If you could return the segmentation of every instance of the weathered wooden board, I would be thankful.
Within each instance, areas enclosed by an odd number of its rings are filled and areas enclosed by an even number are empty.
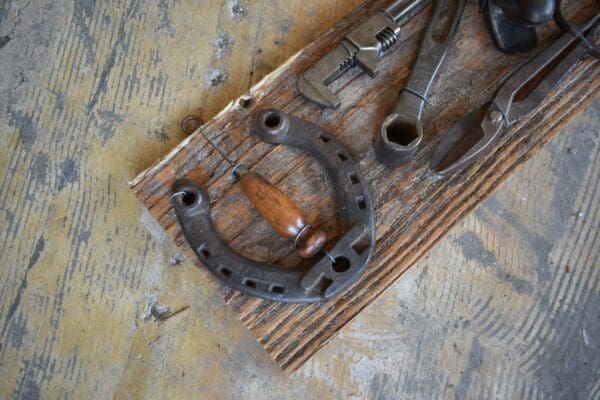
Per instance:
[[[250,90],[251,105],[245,108],[234,102],[201,129],[235,161],[243,161],[278,185],[309,210],[309,218],[331,235],[336,234],[335,213],[326,184],[319,177],[319,168],[305,156],[292,150],[260,143],[251,136],[250,117],[258,108],[276,107],[320,124],[341,139],[359,161],[370,186],[378,211],[378,249],[371,264],[360,280],[343,294],[323,304],[301,305],[280,304],[247,297],[223,287],[221,289],[229,304],[250,331],[286,372],[294,371],[353,317],[378,296],[448,231],[491,193],[502,181],[600,93],[598,67],[591,59],[580,62],[531,117],[519,122],[513,129],[514,134],[501,143],[489,157],[449,180],[440,180],[428,171],[426,165],[437,137],[459,116],[489,99],[500,79],[519,65],[527,56],[500,56],[493,49],[474,4],[467,8],[459,33],[444,70],[432,90],[434,94],[426,116],[429,121],[424,147],[411,163],[391,170],[379,166],[374,159],[371,143],[379,124],[395,100],[395,94],[408,74],[429,9],[421,13],[405,26],[399,49],[382,61],[380,74],[373,80],[356,74],[345,81],[341,88],[342,108],[335,111],[323,110],[301,98],[295,90],[295,78],[335,43],[335,39],[384,2],[370,2]],[[292,266],[296,260],[288,245],[274,236],[243,199],[228,174],[228,168],[198,131],[163,159],[131,182],[131,187],[147,208],[190,259],[194,257],[181,235],[168,202],[169,188],[174,179],[186,176],[206,186],[211,194],[218,231],[241,252],[258,259],[277,259]],[[213,279],[208,272],[200,268],[206,279]],[[576,6],[585,14],[585,3]]]
[[[182,117],[199,109],[205,121],[356,7],[360,0],[211,0],[187,3],[179,0],[43,1],[14,0],[0,5],[0,207],[0,399],[71,398],[342,399],[489,398],[597,398],[600,391],[600,319],[600,148],[600,98],[584,111],[378,298],[288,379],[223,301],[214,283],[183,256],[125,184],[185,138],[178,127]],[[253,251],[277,259],[266,226]],[[155,319],[147,312],[156,304],[181,312],[166,320]],[[287,191],[307,195],[296,173],[283,178]],[[316,192],[329,188],[316,177],[310,179]],[[289,243],[277,242],[287,251]]]

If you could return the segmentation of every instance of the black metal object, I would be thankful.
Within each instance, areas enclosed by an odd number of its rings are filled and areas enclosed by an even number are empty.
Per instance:
[[[342,229],[341,237],[334,243],[327,246],[328,250],[310,265],[293,268],[284,268],[274,265],[257,262],[239,254],[223,241],[214,228],[209,208],[208,193],[188,179],[177,180],[171,189],[174,194],[184,193],[173,197],[174,208],[184,234],[191,247],[202,262],[213,274],[227,285],[247,294],[271,300],[287,302],[312,302],[326,300],[347,287],[357,278],[366,266],[374,250],[375,242],[375,216],[373,204],[364,178],[347,150],[335,137],[316,125],[278,110],[272,109],[260,112],[254,122],[256,135],[267,142],[274,144],[285,144],[300,148],[316,158],[324,168],[337,196]]]
[[[444,60],[451,43],[456,34],[458,26],[468,0],[458,0],[453,10],[454,14],[451,20],[447,25],[443,37],[438,38],[442,16],[447,0],[436,0],[434,9],[421,44],[417,60],[413,66],[407,83],[400,93],[398,101],[393,110],[385,119],[375,140],[375,153],[378,161],[387,166],[395,166],[410,159],[419,148],[423,138],[422,115],[430,88]]]
[[[516,53],[529,51],[536,47],[538,43],[536,33],[534,28],[511,19],[506,14],[504,10],[498,5],[496,0],[480,0],[480,8],[489,31],[495,45],[498,50],[504,53]]]
[[[556,4],[556,0],[493,0],[503,11],[510,20],[525,26],[537,26],[545,24],[552,20]]]
[[[443,135],[430,163],[430,167],[442,176],[455,172],[472,163],[489,152],[503,135],[507,133],[512,124],[535,109],[573,65],[585,55],[595,55],[587,42],[594,40],[600,29],[600,13],[578,29],[588,40],[581,40],[581,36],[571,31],[565,32],[540,53],[527,62],[506,79],[491,102],[461,118]]]

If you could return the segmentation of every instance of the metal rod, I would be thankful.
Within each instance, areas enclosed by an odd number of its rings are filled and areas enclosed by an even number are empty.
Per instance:
[[[424,8],[431,0],[396,0],[390,5],[381,11],[385,14],[397,24],[399,25],[400,20],[406,19],[410,19]]]
[[[232,167],[235,165],[228,159],[228,158],[219,148],[218,146],[217,146],[201,131],[202,136],[205,138],[208,143],[212,146],[214,150],[216,150],[225,161]]]

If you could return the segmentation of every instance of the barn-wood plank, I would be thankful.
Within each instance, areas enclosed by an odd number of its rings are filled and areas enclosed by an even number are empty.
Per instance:
[[[432,97],[427,109],[425,144],[411,162],[393,169],[386,169],[375,161],[371,143],[382,120],[394,103],[398,90],[407,77],[430,11],[429,6],[404,26],[401,42],[396,51],[382,60],[379,74],[374,80],[353,71],[338,87],[342,101],[340,110],[324,110],[303,99],[295,89],[296,77],[335,44],[335,39],[385,2],[375,1],[362,6],[315,42],[304,49],[250,90],[251,106],[244,107],[236,100],[159,162],[142,173],[131,182],[131,188],[181,250],[199,266],[199,273],[219,286],[227,302],[249,330],[286,372],[294,371],[323,345],[343,326],[395,281],[453,227],[486,198],[514,171],[600,93],[599,65],[590,59],[579,62],[531,116],[520,121],[488,157],[449,179],[439,179],[426,168],[437,139],[458,117],[489,99],[501,80],[531,55],[503,56],[494,50],[475,4],[469,4],[445,66],[432,90]],[[244,198],[230,176],[228,166],[208,144],[203,133],[234,161],[242,161],[277,185],[305,208],[311,221],[333,237],[336,233],[335,211],[331,194],[318,165],[299,151],[260,142],[251,135],[251,115],[267,107],[278,108],[321,125],[339,138],[359,162],[371,190],[377,211],[377,250],[369,266],[359,280],[342,294],[325,303],[303,305],[276,303],[249,297],[220,285],[200,264],[183,237],[168,201],[170,187],[176,178],[187,177],[206,187],[211,195],[213,216],[220,234],[243,254],[262,260],[278,261],[291,267],[298,262],[288,243],[276,237]],[[584,16],[592,10],[583,2],[572,6],[571,11]],[[555,32],[547,29],[542,36],[547,41]]]

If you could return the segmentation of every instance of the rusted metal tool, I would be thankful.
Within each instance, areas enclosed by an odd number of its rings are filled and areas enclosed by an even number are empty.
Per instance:
[[[313,230],[300,208],[286,195],[260,175],[251,171],[243,164],[234,164],[228,158],[207,136],[202,133],[206,140],[232,168],[232,175],[240,183],[242,191],[261,215],[279,235],[287,239],[293,240],[294,246],[298,251],[299,256],[303,258],[310,258],[321,250],[326,241],[326,234],[319,230]],[[193,123],[196,117],[188,116],[182,122],[182,130],[190,133],[202,124]],[[183,191],[173,192],[171,198],[177,198],[185,204],[187,192]]]
[[[598,58],[592,45],[598,41],[600,14],[598,14],[585,24],[563,33],[544,50],[527,62],[506,79],[491,102],[478,109],[471,112],[459,120],[443,135],[430,163],[430,168],[443,177],[464,168],[491,151],[501,137],[508,133],[512,124],[534,110],[575,63],[588,54]]]
[[[453,10],[453,17],[442,31],[442,11],[447,8],[448,0],[436,0],[434,10],[424,36],[422,40],[418,57],[411,70],[411,74],[405,86],[401,89],[398,101],[393,110],[385,119],[375,140],[375,153],[379,162],[388,166],[396,166],[412,157],[419,147],[423,138],[422,115],[428,96],[430,88],[444,60],[451,43],[456,34],[458,26],[468,0],[458,0]],[[440,31],[446,32],[442,37],[437,37]]]
[[[318,126],[280,111],[272,109],[260,112],[254,121],[255,135],[272,144],[287,144],[305,150],[322,164],[333,186],[339,209],[342,231],[339,238],[333,243],[327,243],[327,250],[295,268],[285,268],[275,265],[256,262],[239,254],[220,238],[214,227],[210,213],[208,193],[189,179],[176,180],[172,188],[172,202],[184,235],[194,252],[208,269],[225,284],[245,293],[267,299],[289,302],[311,302],[326,300],[349,286],[365,268],[374,250],[375,242],[375,213],[366,183],[357,165],[342,144],[334,137]],[[301,212],[288,198],[262,178],[238,166],[233,170],[239,177],[243,190],[259,211],[282,236],[302,241],[305,222],[295,222],[301,220]],[[319,246],[313,245],[310,250],[322,247],[319,238]],[[321,238],[317,230],[311,237]]]
[[[419,12],[431,0],[396,0],[391,5],[375,14],[349,33],[340,44],[299,77],[297,85],[299,92],[306,98],[322,106],[330,108],[337,108],[340,104],[339,98],[328,86],[352,67],[357,66],[372,77],[376,74],[378,61],[392,49],[399,39],[401,24]]]

